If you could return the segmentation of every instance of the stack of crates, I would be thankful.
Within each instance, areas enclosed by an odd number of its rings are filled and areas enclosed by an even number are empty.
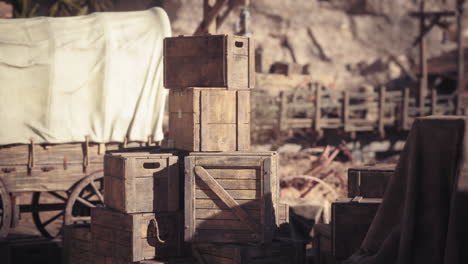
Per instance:
[[[379,165],[375,166],[361,166],[348,169],[348,198],[339,199],[332,204],[331,239],[331,246],[333,254],[336,260],[340,261],[346,259],[358,251],[363,241],[382,201],[389,181],[394,173],[395,165]]]
[[[254,49],[253,41],[246,37],[222,35],[175,37],[164,39],[164,77],[165,87],[169,89],[169,134],[168,145],[178,150],[188,151],[184,161],[184,240],[200,263],[301,263],[290,258],[285,262],[279,256],[298,253],[274,241],[275,231],[280,224],[288,221],[288,207],[279,203],[278,155],[274,152],[250,152],[250,100],[255,78]]]
[[[166,150],[146,149],[128,150],[106,154],[104,162],[104,197],[105,207],[93,208],[91,212],[91,248],[94,264],[167,263],[250,263],[302,263],[305,256],[305,245],[300,243],[275,240],[275,233],[280,225],[289,221],[289,208],[279,202],[278,155],[274,152],[250,152],[250,97],[254,82],[254,48],[251,38],[222,35],[201,36],[165,38],[164,43],[164,82],[169,91],[169,136]]]
[[[179,157],[175,152],[145,151],[144,150],[107,153],[104,159],[104,200],[106,206],[93,208],[91,212],[91,242],[92,257],[95,264],[122,264],[145,263],[191,263],[190,261],[178,259],[185,255],[183,251],[183,217],[181,195],[182,189],[181,182],[182,176],[179,166]]]

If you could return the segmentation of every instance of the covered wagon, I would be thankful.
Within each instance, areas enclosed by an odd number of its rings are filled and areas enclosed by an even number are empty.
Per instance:
[[[5,237],[13,225],[17,224],[21,213],[30,212],[39,231],[45,236],[53,237],[58,235],[61,225],[90,221],[90,208],[103,202],[103,157],[106,149],[122,148],[131,143],[150,144],[163,139],[162,125],[166,95],[162,81],[162,57],[163,39],[171,34],[167,15],[160,7],[145,11],[114,13],[96,13],[86,16],[59,18],[40,17],[28,19],[0,19],[0,237]],[[23,193],[33,193],[31,204],[19,203],[18,196]]]

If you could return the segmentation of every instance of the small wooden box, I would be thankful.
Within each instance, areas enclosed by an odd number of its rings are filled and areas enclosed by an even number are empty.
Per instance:
[[[395,167],[394,165],[379,165],[377,166],[363,166],[359,167],[349,168],[348,173],[348,197],[353,198],[357,196],[368,198],[383,198],[387,185],[390,179],[394,173]]]
[[[182,190],[180,184],[180,180],[182,176],[179,172],[179,157],[170,153],[130,152],[117,152],[104,155],[104,195],[106,205],[111,208],[127,213],[160,212],[173,212],[182,208],[181,195],[182,197]]]
[[[231,90],[215,89],[191,88],[183,90],[171,90],[169,96],[169,147],[189,151],[248,151],[250,147],[250,91],[244,90]]]
[[[219,35],[211,35],[209,36],[188,36],[172,37],[164,39],[164,86],[168,88],[203,87],[221,87],[239,89],[246,89],[254,87],[255,76],[254,47],[253,40],[249,38],[237,36]]]
[[[234,152],[230,153],[192,153],[185,158],[185,241],[192,242],[272,242],[273,235],[280,221],[278,215],[278,195],[279,185],[277,177],[277,154],[273,152],[267,152],[259,153]]]
[[[121,259],[123,261],[134,262],[143,260],[152,259],[156,257],[174,257],[183,255],[183,218],[181,212],[171,213],[149,213],[127,214],[119,212],[109,209],[96,207],[91,210],[92,219],[91,228],[93,257]]]
[[[300,264],[305,263],[305,242],[272,242],[274,243],[264,245],[254,244],[216,244],[212,243],[204,244],[199,244],[193,245],[194,250],[198,256],[200,258],[206,263],[240,264]]]
[[[332,248],[333,254],[337,260],[342,260],[348,258],[359,249],[375,216],[378,209],[381,203],[382,199],[358,198],[351,199],[349,198],[344,198],[332,203],[332,219],[331,223],[332,227]]]
[[[67,225],[63,227],[63,243],[65,264],[87,264],[92,262],[91,243],[91,230],[89,224],[79,224],[75,225]]]

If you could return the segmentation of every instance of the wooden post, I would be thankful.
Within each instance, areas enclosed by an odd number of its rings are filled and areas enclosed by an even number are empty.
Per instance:
[[[407,130],[408,117],[409,109],[409,105],[410,93],[409,88],[405,88],[403,93],[402,108],[401,128],[403,130]]]
[[[349,112],[350,96],[349,91],[344,91],[343,96],[343,119],[344,131],[347,132],[350,130],[349,125]]]
[[[431,98],[431,115],[436,115],[437,113],[437,92],[436,88],[434,88],[432,89]]]
[[[215,5],[217,1],[218,0],[204,0],[203,7],[203,17],[204,23],[208,23],[209,24],[204,24],[204,28],[206,29],[206,33],[211,34],[216,34],[217,25],[216,20],[216,19],[211,20],[213,21],[208,21],[207,19],[211,10],[212,10]]]
[[[321,88],[323,88],[319,85],[317,85],[316,90],[315,101],[316,99],[315,112],[315,116],[314,127],[316,132],[320,135],[322,134],[321,123]]]
[[[287,96],[286,96],[284,91],[282,91],[279,96],[280,96],[278,115],[278,135],[284,130],[285,130],[287,126],[286,127],[285,123],[287,119]]]
[[[457,41],[458,47],[458,61],[457,59],[458,67],[457,90],[456,114],[462,114],[463,100],[464,89],[465,84],[464,75],[464,56],[463,25],[463,17],[464,9],[463,7],[465,0],[457,0],[457,33],[458,43]]]
[[[386,90],[384,86],[381,86],[380,88],[379,99],[379,111],[378,124],[378,128],[379,136],[382,138],[386,137],[385,136],[384,124],[385,114],[385,102]]]
[[[420,57],[420,81],[418,95],[417,99],[417,103],[419,107],[419,115],[422,115],[428,88],[427,87],[428,83],[427,82],[428,75],[427,62],[427,46],[425,34],[426,29],[425,22],[425,14],[424,16],[425,8],[425,0],[422,0],[420,4],[420,10],[421,14],[420,19],[420,43],[419,47]]]

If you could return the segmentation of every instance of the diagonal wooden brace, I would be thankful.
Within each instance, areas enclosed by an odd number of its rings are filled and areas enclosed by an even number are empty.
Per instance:
[[[244,209],[242,209],[235,199],[207,172],[203,167],[199,166],[195,166],[194,170],[196,175],[214,192],[227,207],[231,209],[236,216],[240,219],[240,221],[247,225],[250,230],[257,234],[261,233],[260,232],[260,228],[258,224],[250,217]]]

